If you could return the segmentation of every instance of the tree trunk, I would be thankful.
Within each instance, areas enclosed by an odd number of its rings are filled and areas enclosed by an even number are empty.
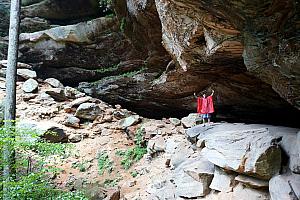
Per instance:
[[[8,58],[7,57],[8,62],[6,76],[6,88],[5,111],[4,117],[5,123],[6,133],[5,138],[8,139],[3,148],[3,161],[4,165],[3,170],[3,178],[4,182],[3,191],[3,200],[10,199],[10,195],[5,183],[14,178],[15,173],[14,172],[14,164],[15,162],[13,142],[14,138],[14,125],[16,113],[16,80],[17,66],[18,50],[19,34],[20,18],[20,14],[21,0],[11,0],[10,20],[9,35]]]

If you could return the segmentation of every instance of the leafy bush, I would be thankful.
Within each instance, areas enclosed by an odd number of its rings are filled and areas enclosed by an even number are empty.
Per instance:
[[[66,192],[56,189],[49,178],[49,174],[57,173],[59,169],[53,167],[45,161],[49,156],[54,155],[64,156],[70,149],[71,145],[49,143],[39,138],[38,134],[34,131],[30,130],[24,130],[12,128],[8,128],[0,127],[0,150],[3,151],[3,147],[9,145],[15,152],[15,160],[13,168],[15,171],[15,177],[8,180],[3,180],[3,176],[0,176],[0,197],[4,196],[3,187],[8,191],[4,194],[11,200],[41,200],[45,199],[82,200],[86,200],[85,196],[79,192]],[[6,163],[1,162],[0,167],[1,173]],[[1,161],[3,160],[3,153],[0,156]]]

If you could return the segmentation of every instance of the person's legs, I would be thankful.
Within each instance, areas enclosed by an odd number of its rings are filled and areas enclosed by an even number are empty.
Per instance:
[[[202,115],[203,121],[203,126],[205,126],[206,122],[205,118],[206,119],[208,119],[208,114],[204,114]]]
[[[208,126],[210,123],[211,114],[209,114],[209,113],[207,114]]]

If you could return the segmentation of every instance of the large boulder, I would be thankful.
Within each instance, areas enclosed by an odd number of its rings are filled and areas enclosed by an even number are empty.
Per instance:
[[[191,146],[189,142],[185,140],[184,136],[182,135],[178,135],[177,137],[169,138],[165,140],[166,148],[165,147],[165,152],[169,155],[171,160],[170,164],[174,167],[176,168],[178,167],[189,158],[193,155],[194,151]]]
[[[276,176],[271,179],[269,183],[269,189],[271,197],[272,200],[295,200],[300,199],[300,175],[289,173],[286,174],[284,174]]]
[[[220,126],[214,131],[213,127],[206,132],[203,132],[203,137],[206,147],[202,150],[208,160],[216,165],[226,169],[235,171],[241,173],[268,180],[274,175],[278,173],[281,167],[281,151],[278,145],[281,137],[272,135],[267,128],[246,129],[238,130],[246,127],[235,125],[231,126],[237,126],[237,130],[228,130],[224,129]]]
[[[288,159],[288,163],[283,163],[289,165],[290,170],[296,173],[300,174],[300,133],[299,135],[300,129],[298,128],[279,127],[278,126],[276,131],[271,129],[270,129],[273,134],[274,135],[283,137],[279,144],[282,149],[284,152],[285,159]]]

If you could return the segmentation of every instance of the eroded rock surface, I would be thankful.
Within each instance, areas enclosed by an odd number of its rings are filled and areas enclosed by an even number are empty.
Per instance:
[[[205,144],[206,148],[203,149],[203,152],[209,161],[223,168],[246,174],[264,179],[270,179],[271,177],[279,172],[281,164],[281,151],[277,144],[280,137],[272,136],[267,128],[239,130],[227,131],[213,132],[204,136]]]
[[[270,181],[269,189],[272,200],[277,200],[281,199],[292,200],[299,199],[300,197],[300,175],[298,175],[290,173],[291,174],[284,174],[273,177]]]
[[[293,1],[269,1],[236,0],[224,3],[224,1],[219,0],[211,1],[207,0],[201,1],[193,1],[173,0],[169,1],[161,0],[155,0],[157,8],[162,23],[163,43],[168,52],[173,56],[184,70],[193,70],[196,66],[199,70],[208,71],[207,67],[211,70],[218,68],[229,69],[233,75],[237,73],[233,70],[245,71],[245,67],[254,75],[270,85],[283,98],[295,107],[299,109],[299,98],[300,94],[299,79],[299,41],[296,39],[299,34],[298,22],[300,17],[295,13],[299,12],[299,6]],[[208,85],[212,84],[211,80]]]

